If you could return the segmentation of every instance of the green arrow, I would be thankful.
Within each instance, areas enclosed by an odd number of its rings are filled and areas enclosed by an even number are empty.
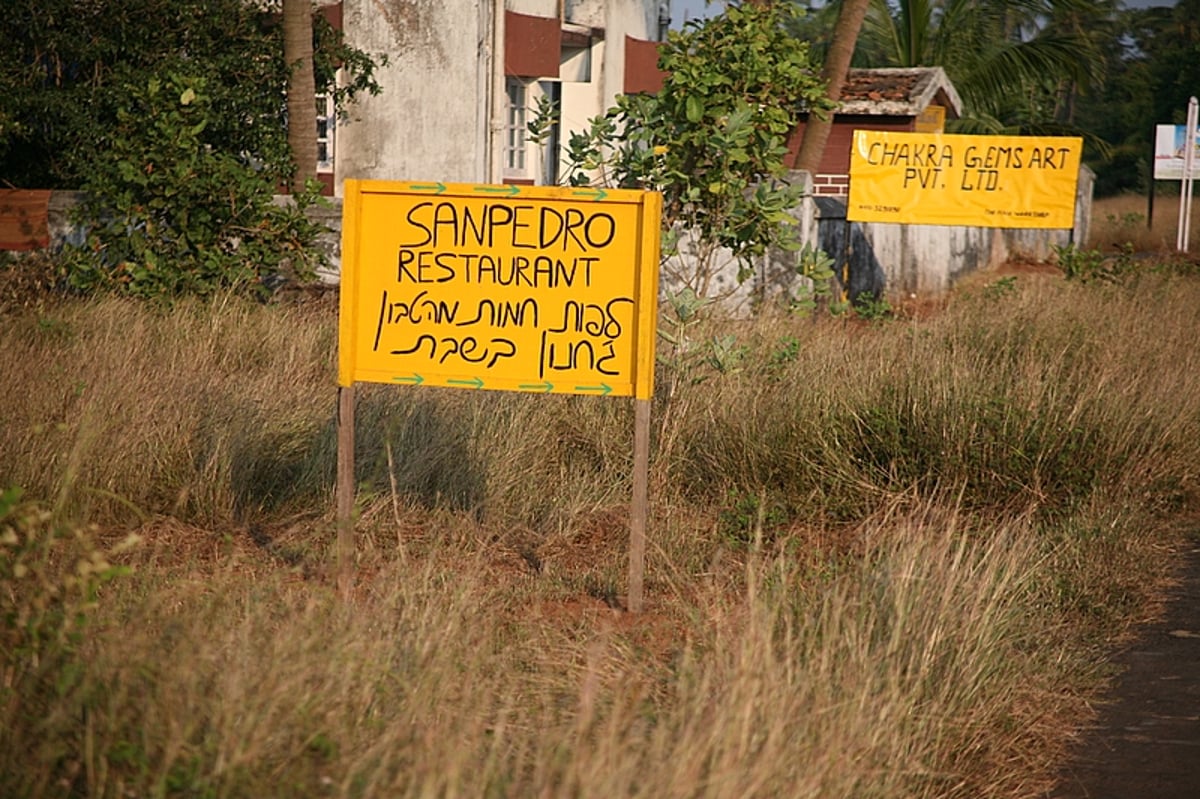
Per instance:
[[[551,393],[553,390],[553,384],[550,384],[548,381],[541,384],[525,384],[519,385],[520,390],[535,391],[546,393]]]
[[[602,395],[606,395],[612,392],[612,387],[603,383],[598,386],[576,386],[574,390],[581,392],[598,392]]]
[[[607,192],[601,188],[596,189],[573,192],[573,195],[590,197],[596,201],[601,201],[607,197]]]
[[[397,376],[392,378],[394,382],[405,382],[412,383],[416,385],[420,385],[424,382],[424,378],[418,374],[403,377]]]
[[[516,185],[509,185],[505,186],[476,186],[473,191],[478,192],[496,194],[503,194],[510,197],[520,193],[520,188]]]
[[[433,191],[438,194],[443,193],[446,189],[445,184],[438,182],[434,184],[411,184],[410,189],[417,191]]]
[[[469,380],[458,380],[450,379],[446,381],[448,385],[456,385],[469,386],[477,389],[483,387],[484,383],[481,379],[476,377]]]

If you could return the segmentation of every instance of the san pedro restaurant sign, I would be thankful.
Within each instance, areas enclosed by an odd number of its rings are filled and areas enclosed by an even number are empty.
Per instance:
[[[909,133],[859,130],[854,133],[851,161],[848,217],[851,221],[1017,228],[1070,229],[1074,224],[1075,196],[1083,139],[1072,137],[979,136]]]
[[[357,381],[533,392],[650,397],[652,392],[661,202],[659,194],[624,190],[347,180],[345,184],[339,344],[339,383],[346,387]]]

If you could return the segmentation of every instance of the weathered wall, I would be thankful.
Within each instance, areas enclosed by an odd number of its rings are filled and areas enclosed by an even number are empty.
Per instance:
[[[766,304],[780,302],[784,303],[802,287],[803,280],[797,275],[798,255],[793,251],[774,250],[751,265],[751,277],[744,281],[738,281],[739,265],[729,250],[720,249],[708,256],[708,267],[697,263],[698,248],[695,233],[681,230],[679,234],[679,255],[667,258],[660,275],[660,289],[665,296],[677,292],[688,286],[698,287],[697,270],[710,269],[711,277],[704,295],[715,299],[725,314],[744,317]],[[790,178],[793,183],[800,186],[803,194],[800,204],[792,212],[797,226],[796,233],[799,241],[815,247],[818,239],[819,214],[812,188],[812,179],[807,172],[792,172]]]
[[[1085,166],[1081,172],[1076,205],[1076,225],[1072,231],[976,228],[944,226],[846,223],[844,203],[838,199],[812,196],[810,175],[796,171],[791,178],[806,186],[805,198],[794,212],[800,240],[823,250],[835,260],[851,298],[864,292],[887,297],[936,294],[948,290],[964,275],[998,266],[1011,259],[1049,260],[1054,245],[1086,244],[1091,208],[1093,174]],[[722,307],[732,315],[747,315],[756,307],[793,295],[803,283],[797,275],[797,253],[774,251],[754,264],[752,277],[743,283],[737,280],[738,264],[726,250],[715,254],[711,262],[714,270],[708,294],[721,299]],[[325,206],[308,209],[311,217],[322,222],[330,231],[320,242],[330,257],[331,267],[319,276],[324,283],[338,283],[340,266],[341,200],[333,199]],[[55,191],[50,198],[49,221],[53,248],[67,241],[79,243],[79,232],[69,221],[70,208],[79,201],[76,193]],[[686,284],[683,278],[693,264],[694,243],[684,234],[679,247],[683,255],[665,265],[659,282],[664,293],[676,292]]]
[[[664,13],[664,0],[565,0],[564,5],[566,20],[577,24],[606,28],[606,38],[628,35],[647,40],[656,39],[660,14]]]
[[[936,294],[948,290],[963,275],[998,266],[1010,260],[1023,259],[1041,262],[1051,259],[1054,247],[1076,243],[1086,245],[1090,220],[1094,174],[1084,165],[1078,181],[1074,228],[1069,230],[1020,229],[845,222],[845,201],[835,198],[818,198],[816,203],[818,218],[817,244],[848,272],[847,289],[852,297],[864,292],[891,297]]]
[[[559,17],[559,11],[558,0],[506,0],[506,10],[518,13],[543,17]]]
[[[335,168],[338,185],[347,177],[402,180],[485,181],[489,73],[487,19],[490,3],[477,0],[344,0],[345,35],[350,44],[369,53],[386,53],[390,63],[376,72],[383,93],[365,98],[350,109],[351,120],[339,126]]]
[[[659,3],[652,0],[566,0],[566,13],[568,21],[604,28],[604,47],[601,56],[599,90],[596,107],[592,116],[602,113],[615,104],[617,95],[624,92],[625,40],[626,35],[643,40],[654,40],[658,38]]]

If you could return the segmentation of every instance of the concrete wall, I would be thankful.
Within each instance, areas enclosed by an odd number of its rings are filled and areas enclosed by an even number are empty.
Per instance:
[[[750,265],[750,276],[744,281],[738,281],[740,266],[730,251],[720,248],[703,259],[695,232],[681,229],[676,231],[679,238],[678,254],[667,258],[660,274],[660,291],[667,296],[689,287],[717,302],[724,313],[737,317],[746,317],[767,303],[787,303],[788,299],[804,288],[805,281],[797,275],[798,253],[790,251],[773,250]],[[820,217],[810,175],[805,172],[792,172],[789,180],[801,187],[803,195],[799,205],[793,211],[798,241],[817,247]],[[712,274],[704,289],[700,289],[705,270]]]
[[[943,293],[968,274],[996,267],[1015,258],[1043,262],[1053,257],[1053,247],[1077,243],[1086,245],[1090,220],[1094,174],[1084,165],[1078,181],[1074,228],[1070,230],[1020,229],[846,222],[845,199],[813,195],[812,179],[807,173],[793,172],[790,179],[805,186],[806,198],[794,211],[801,240],[833,257],[837,274],[850,298],[865,294],[894,299]],[[785,302],[804,288],[805,280],[797,275],[798,253],[775,250],[754,264],[749,280],[738,282],[738,264],[727,251],[709,257],[713,272],[706,295],[717,300],[725,312],[740,317],[767,303]],[[695,287],[696,244],[685,231],[681,235],[681,256],[666,262],[660,281],[664,292],[675,292],[690,284]]]
[[[400,180],[439,180],[447,182],[482,182],[486,180],[486,146],[489,117],[489,3],[469,0],[344,0],[344,33],[349,44],[370,53],[386,53],[390,63],[377,71],[377,79],[384,91],[376,97],[364,97],[350,109],[350,121],[339,125],[335,160],[336,192],[347,177]]]
[[[1053,256],[1052,246],[1086,245],[1091,213],[1093,174],[1086,166],[1081,171],[1077,193],[1075,228],[1071,230],[1012,229],[846,222],[843,200],[813,196],[811,176],[799,171],[790,176],[806,190],[800,205],[794,210],[799,240],[823,251],[833,258],[850,298],[863,293],[895,299],[912,295],[935,295],[950,290],[958,279],[975,272],[996,267],[1016,258],[1044,262]],[[805,289],[805,280],[797,275],[798,252],[775,250],[753,263],[749,280],[738,281],[738,264],[729,251],[711,253],[707,267],[713,271],[707,295],[718,300],[724,313],[745,317],[766,304],[783,303]],[[680,230],[679,254],[664,263],[659,282],[663,294],[675,292],[694,282],[697,259],[696,237]],[[340,264],[340,200],[330,206],[309,211],[331,229],[323,242],[331,259],[331,271],[320,276],[326,282],[337,283]]]
[[[846,288],[852,298],[863,292],[885,297],[939,294],[947,290],[964,275],[998,266],[1010,260],[1020,259],[1043,262],[1052,258],[1054,246],[1086,245],[1090,222],[1094,173],[1085,166],[1081,168],[1077,189],[1074,227],[1070,230],[1019,229],[845,222],[845,202],[838,198],[817,198],[817,245],[835,259],[846,275]]]

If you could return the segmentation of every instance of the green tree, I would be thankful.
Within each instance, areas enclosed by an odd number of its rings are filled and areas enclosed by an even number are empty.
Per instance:
[[[80,290],[114,289],[141,296],[206,293],[227,285],[261,287],[267,275],[288,266],[301,275],[312,265],[314,228],[303,220],[304,191],[297,206],[282,210],[271,202],[278,184],[293,180],[294,164],[288,142],[285,90],[292,72],[285,57],[278,5],[249,3],[237,0],[18,0],[8,9],[0,37],[0,87],[5,99],[0,125],[0,178],[14,186],[83,189],[86,244],[66,254],[69,283]],[[329,90],[341,108],[362,91],[379,91],[373,77],[375,59],[350,47],[303,1],[313,56],[293,59],[311,64],[315,87]],[[342,86],[333,85],[338,66],[349,76]],[[307,90],[309,110],[315,108],[312,90]]]
[[[83,292],[114,291],[142,298],[168,298],[183,295],[207,295],[224,288],[256,292],[266,289],[267,279],[283,273],[306,279],[322,259],[313,244],[318,230],[302,213],[316,197],[310,192],[300,192],[291,206],[273,203],[274,184],[249,167],[236,155],[206,146],[204,131],[221,120],[221,111],[208,91],[208,81],[183,73],[170,73],[127,84],[118,106],[109,148],[87,171],[82,209],[86,235],[82,246],[65,248],[61,256],[69,286]]]
[[[1185,120],[1189,97],[1200,95],[1200,0],[1179,0],[1172,9],[1152,9],[1143,14],[1138,44],[1145,54],[1149,67],[1154,103],[1154,122],[1162,124],[1182,124]]]
[[[809,60],[807,45],[787,34],[787,24],[801,12],[791,3],[730,5],[719,17],[688,23],[682,31],[673,31],[660,50],[659,66],[668,76],[658,94],[622,96],[607,114],[592,121],[589,131],[572,133],[567,144],[567,179],[575,185],[598,184],[655,189],[664,195],[665,273],[703,298],[710,293],[720,251],[730,252],[745,278],[754,260],[773,246],[789,244],[790,209],[799,201],[798,188],[786,184],[786,142],[802,111],[828,109],[822,82]],[[679,257],[677,234],[687,237],[687,257]],[[535,135],[545,128],[545,114],[533,127]]]
[[[0,35],[0,178],[18,187],[79,189],[88,165],[108,149],[125,85],[173,73],[203,78],[218,114],[203,133],[206,146],[237,155],[276,180],[290,176],[284,91],[290,73],[284,55],[279,1],[253,4],[239,0],[14,0],[5,6],[5,20]],[[372,75],[377,59],[347,46],[320,16],[313,23],[315,88],[332,92],[340,109],[362,91],[379,91]],[[340,65],[347,74],[343,86],[335,85],[335,72]]]
[[[1109,27],[1090,26],[1105,59],[1105,81],[1098,91],[1076,97],[1073,109],[1075,123],[1106,143],[1106,147],[1084,150],[1089,163],[1097,172],[1096,192],[1100,195],[1146,189],[1151,176],[1151,153],[1156,124],[1183,124],[1189,97],[1200,92],[1200,0],[1181,0],[1172,7],[1120,10]],[[1177,181],[1163,187],[1177,189]]]

